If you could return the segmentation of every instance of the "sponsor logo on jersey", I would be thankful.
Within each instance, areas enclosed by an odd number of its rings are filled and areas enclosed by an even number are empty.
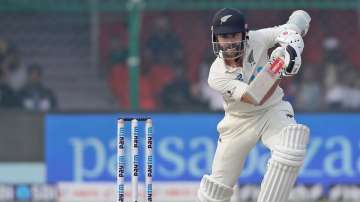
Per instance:
[[[235,79],[241,81],[243,81],[243,76],[240,72],[240,75],[239,73]]]

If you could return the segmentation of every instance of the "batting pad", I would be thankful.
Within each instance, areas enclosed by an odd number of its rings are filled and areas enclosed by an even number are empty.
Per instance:
[[[215,181],[212,177],[208,175],[204,175],[201,181],[199,190],[198,191],[198,202],[230,202],[230,199],[233,193],[233,189],[221,183]]]
[[[290,192],[295,182],[298,175],[299,170],[302,165],[305,158],[306,152],[306,148],[309,138],[309,130],[306,126],[299,124],[295,124],[284,128],[281,132],[280,136],[281,140],[279,145],[277,145],[273,148],[272,155],[268,163],[268,168],[261,185],[261,188],[257,202],[283,202],[287,201]]]

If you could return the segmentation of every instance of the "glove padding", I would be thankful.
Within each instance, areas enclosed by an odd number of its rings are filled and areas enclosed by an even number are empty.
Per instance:
[[[301,54],[303,50],[304,46],[304,43],[302,38],[301,35],[296,32],[292,30],[286,30],[280,33],[280,34],[275,40],[280,46],[284,48],[282,51],[282,56],[284,60],[285,66],[286,67],[281,73],[282,76],[292,76],[298,73],[299,70],[301,65]]]
[[[287,45],[286,47],[285,62],[285,66],[286,66],[281,73],[281,76],[292,76],[297,74],[301,66],[301,61],[302,63],[301,57],[296,50],[291,45]]]
[[[275,38],[275,43],[279,44],[281,46],[286,48],[287,45],[291,45],[301,56],[304,47],[304,43],[302,38],[301,35],[294,31],[294,30],[287,29],[283,31]]]
[[[281,76],[292,76],[298,73],[299,70],[301,65],[301,58],[295,48],[290,45],[287,45],[286,48],[285,48],[281,46],[276,48],[272,53],[270,57],[270,63],[276,62],[275,61],[279,58],[284,61],[283,62],[284,66],[279,72]]]
[[[269,67],[269,71],[273,74],[276,75],[280,75],[281,73],[287,65],[288,65],[290,56],[289,55],[284,47],[278,47],[272,51],[269,62],[270,63]]]

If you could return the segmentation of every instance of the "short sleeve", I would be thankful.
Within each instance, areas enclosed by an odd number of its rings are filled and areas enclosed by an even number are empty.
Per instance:
[[[276,43],[275,39],[284,31],[288,29],[295,30],[296,30],[296,26],[291,24],[283,24],[283,25],[266,28],[261,29],[254,31],[256,32],[258,37],[262,40],[267,48],[269,48],[274,47],[274,46]]]
[[[282,26],[276,26],[274,27],[266,28],[258,30],[256,30],[256,31],[258,35],[262,40],[266,47],[269,48],[273,47],[276,43],[275,41],[276,37],[280,34],[283,29],[284,31],[284,27]]]
[[[249,85],[239,80],[223,77],[214,77],[210,75],[208,81],[209,86],[223,95],[225,99],[230,100],[240,100],[243,95],[246,91],[248,86]]]

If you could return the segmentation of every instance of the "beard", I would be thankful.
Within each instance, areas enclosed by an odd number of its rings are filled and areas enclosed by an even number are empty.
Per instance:
[[[239,52],[234,49],[235,50],[230,50],[222,51],[223,57],[226,58],[237,58],[239,56]]]
[[[243,41],[231,42],[220,42],[214,41],[212,42],[213,48],[214,53],[219,57],[225,59],[236,59],[241,58],[245,51],[245,45],[246,41],[242,40]]]
[[[242,51],[240,46],[236,46],[238,47],[228,48],[226,49],[221,51],[222,55],[224,59],[235,59],[241,57],[243,53],[243,51]]]

